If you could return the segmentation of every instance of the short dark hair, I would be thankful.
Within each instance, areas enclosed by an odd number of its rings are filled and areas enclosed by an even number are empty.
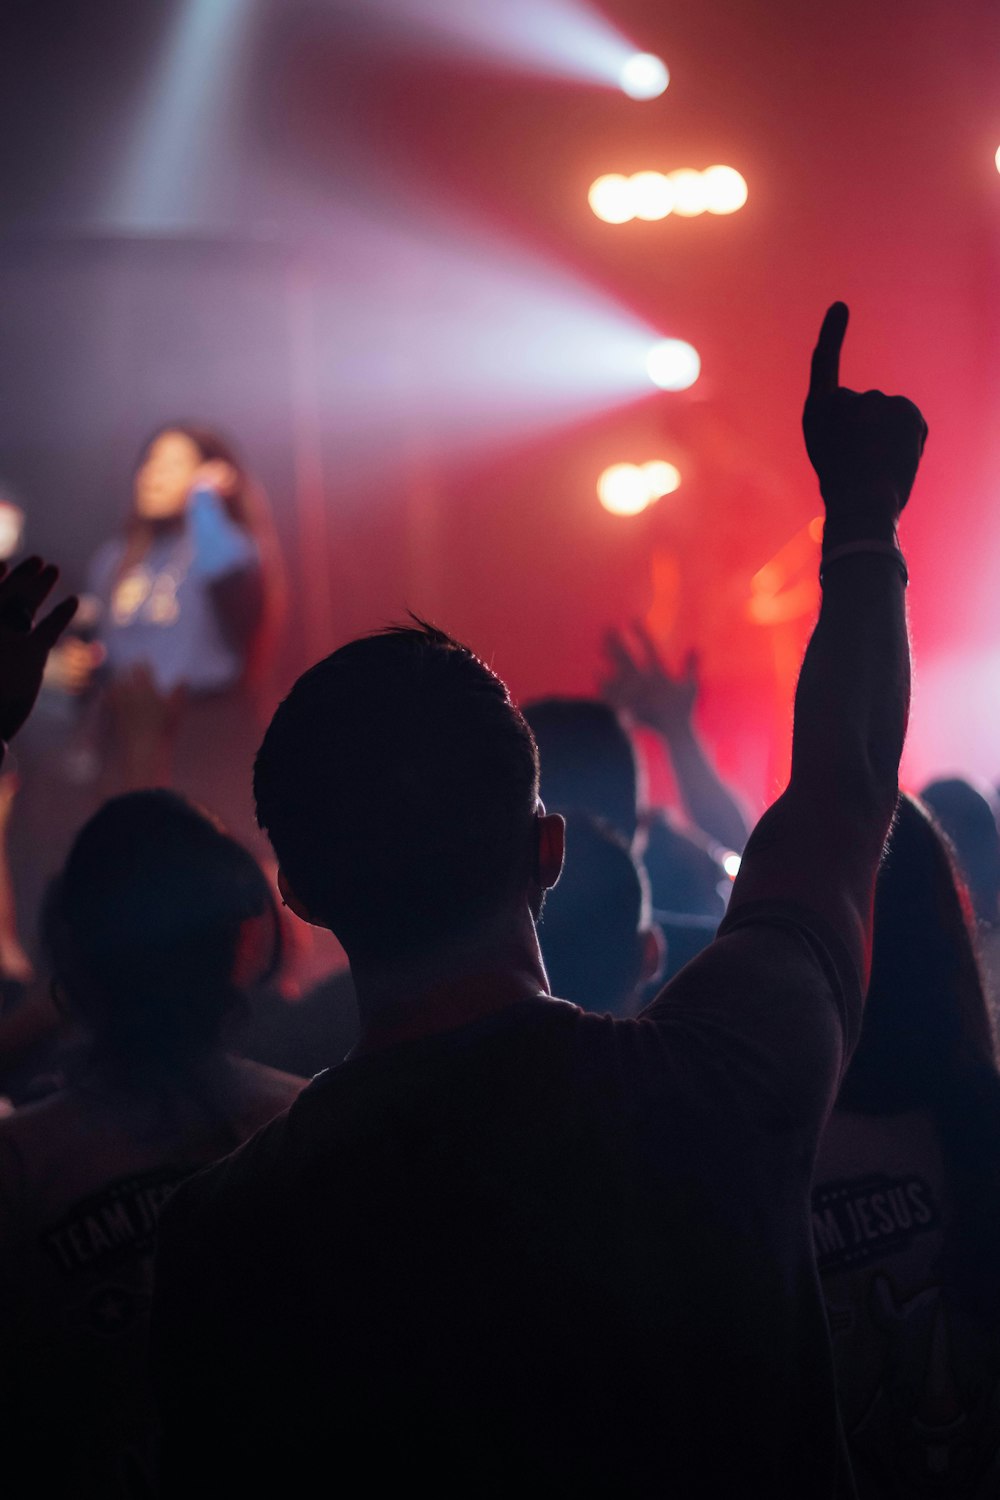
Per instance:
[[[976,949],[971,903],[948,839],[918,798],[901,793],[875,893],[871,976],[860,1038],[841,1087],[842,1104],[872,1114],[936,1106],[946,1093],[967,1086],[969,1076],[982,1069],[997,1074],[990,1015]]]
[[[541,794],[547,809],[564,813],[581,812],[605,821],[631,843],[636,833],[639,780],[637,760],[631,739],[614,708],[595,698],[551,697],[533,701],[524,707],[524,715],[536,739],[542,766]]]
[[[938,1272],[976,1319],[988,1321],[994,1334],[1000,1329],[1000,1289],[997,1277],[1000,1242],[1000,1079],[987,999],[976,953],[973,910],[948,839],[918,799],[902,793],[876,885],[871,978],[859,1041],[842,1083],[837,1103],[841,1109],[882,1116],[922,1109],[933,1117],[943,1149],[952,1209],[946,1221]]]
[[[951,842],[957,854],[960,867],[968,884],[978,919],[994,925],[1000,920],[998,901],[1000,894],[1000,838],[992,800],[988,790],[980,791],[969,781],[958,777],[933,780],[919,794]]]
[[[287,879],[312,916],[335,932],[353,960],[386,960],[433,948],[488,915],[529,885],[537,856],[533,834],[538,785],[538,758],[533,736],[501,679],[464,645],[418,619],[413,626],[395,627],[352,641],[302,674],[274,715],[255,761],[254,784],[258,821],[268,835]]]
[[[280,958],[280,934],[272,889],[251,854],[184,799],[166,790],[143,790],[110,799],[80,830],[45,902],[41,935],[55,977],[93,1036],[95,1056],[118,1068],[153,1066],[164,1073],[184,1066],[194,1052],[222,1044],[222,1028],[242,1002],[233,977],[243,925],[261,916],[269,926],[270,963],[262,959],[265,979]]]

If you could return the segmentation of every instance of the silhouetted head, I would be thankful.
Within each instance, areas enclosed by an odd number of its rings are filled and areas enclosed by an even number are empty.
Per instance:
[[[413,628],[394,628],[353,641],[301,675],[271,721],[256,760],[254,782],[258,819],[274,846],[289,900],[309,919],[334,931],[355,964],[397,961],[449,944],[529,899],[537,909],[541,888],[554,882],[561,862],[561,822],[537,816],[538,764],[534,739],[501,680],[468,649],[443,633],[419,622]]]
[[[181,1068],[194,1057],[220,1045],[224,1023],[240,1002],[242,988],[270,974],[278,958],[278,928],[274,899],[262,873],[250,854],[183,799],[165,790],[130,793],[108,801],[77,835],[63,869],[49,892],[42,931],[57,986],[93,1038],[95,1057],[119,1070]]]
[[[962,1077],[995,1068],[990,1018],[975,951],[971,905],[949,844],[924,807],[914,798],[902,794],[876,889],[872,972],[860,1040],[841,1089],[840,1104],[876,1113],[938,1106],[961,1084]]]
[[[543,956],[552,992],[589,1010],[627,1016],[633,1013],[643,986],[652,981],[663,960],[662,940],[651,919],[648,886],[645,873],[618,832],[583,814],[569,814],[566,821],[566,862],[560,882],[548,898],[539,931]]]
[[[961,778],[946,778],[932,781],[922,790],[921,797],[953,845],[970,892],[977,917],[981,921],[995,924],[1000,916],[998,901],[1000,897],[1000,841],[993,798],[989,788],[980,790],[969,781]]]
[[[550,697],[527,704],[523,712],[538,744],[542,778],[541,794],[546,806],[552,811],[589,814],[611,825],[631,844],[636,835],[639,780],[635,751],[630,737],[614,709],[597,699]]]

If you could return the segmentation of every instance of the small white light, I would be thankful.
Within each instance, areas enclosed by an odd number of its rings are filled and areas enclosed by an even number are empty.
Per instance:
[[[735,852],[731,851],[724,855],[722,862],[723,867],[726,873],[731,880],[735,880],[741,865],[741,856]]]
[[[652,460],[641,464],[641,470],[645,477],[651,499],[658,499],[677,490],[681,483],[681,473],[675,465],[665,460]]]
[[[631,199],[635,216],[643,220],[652,221],[663,219],[669,215],[673,206],[673,188],[664,174],[656,171],[644,171],[635,174],[630,178]]]
[[[665,91],[669,83],[669,72],[664,62],[653,54],[645,53],[636,53],[627,60],[620,71],[619,78],[620,86],[625,94],[634,100],[649,100],[657,97]]]
[[[676,339],[664,339],[653,346],[648,354],[646,362],[647,372],[655,385],[666,391],[678,391],[686,389],[693,385],[699,377],[701,366],[700,358],[694,347],[684,341]]]
[[[590,207],[596,216],[607,223],[624,223],[635,217],[634,199],[632,181],[623,175],[614,173],[601,176],[592,183],[588,193]]]
[[[715,214],[728,214],[738,211],[747,202],[748,190],[746,182],[740,173],[733,168],[723,165],[716,165],[706,169],[702,176],[706,208],[708,212]]]
[[[707,209],[707,193],[705,181],[702,173],[693,169],[685,168],[673,171],[668,175],[674,197],[674,210],[679,216],[690,217],[699,215]]]
[[[1000,172],[1000,148],[998,148],[995,157],[995,162],[998,172]]]
[[[612,514],[630,516],[638,514],[650,504],[651,498],[647,478],[639,467],[630,463],[618,463],[604,470],[597,481],[597,492],[602,506]]]

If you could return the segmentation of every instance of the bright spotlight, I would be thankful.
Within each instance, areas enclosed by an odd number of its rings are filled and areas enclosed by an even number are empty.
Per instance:
[[[650,460],[639,466],[645,478],[649,494],[651,499],[658,499],[677,490],[681,482],[681,475],[676,466],[666,460]]]
[[[748,192],[746,181],[738,171],[725,165],[714,165],[701,174],[707,211],[714,214],[728,214],[738,211],[747,202]]]
[[[727,875],[731,880],[735,880],[741,865],[741,856],[737,853],[733,851],[729,851],[722,859],[722,865]]]
[[[995,161],[997,168],[998,172],[1000,172],[1000,148],[998,148],[995,157]]]
[[[631,194],[632,209],[635,216],[643,220],[650,221],[662,219],[669,215],[673,206],[673,192],[670,182],[662,173],[655,171],[643,171],[633,175],[629,183]]]
[[[622,67],[619,76],[620,86],[625,94],[634,100],[649,100],[657,97],[665,91],[669,83],[669,72],[664,62],[653,54],[645,53],[636,53],[627,60]]]
[[[673,209],[679,216],[690,217],[699,215],[705,211],[707,206],[707,191],[702,172],[685,168],[670,172],[669,178],[674,198]]]
[[[621,174],[613,173],[600,177],[593,182],[588,193],[588,200],[595,215],[605,222],[615,224],[627,222],[634,217],[636,212],[632,181]]]
[[[679,391],[689,388],[698,379],[701,368],[700,358],[694,347],[684,341],[675,339],[664,339],[653,346],[647,355],[646,366],[650,379],[661,389],[668,391]]]
[[[597,491],[600,502],[605,509],[615,515],[631,516],[641,513],[653,500],[647,478],[640,467],[630,463],[618,463],[604,470],[597,481]]]

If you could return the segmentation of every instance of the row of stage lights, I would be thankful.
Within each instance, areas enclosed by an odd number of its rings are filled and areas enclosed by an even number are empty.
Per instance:
[[[628,176],[611,172],[593,181],[588,194],[589,206],[599,219],[613,225],[635,220],[658,221],[672,214],[689,218],[705,213],[724,215],[740,210],[748,200],[747,181],[733,168],[719,163],[702,171],[685,168],[666,173],[643,171]],[[596,485],[599,501],[609,513],[634,517],[660,498],[680,488],[681,476],[676,466],[664,460],[652,460],[642,464],[616,463],[602,471]],[[700,373],[700,358],[694,347],[678,339],[665,339],[652,347],[645,363],[652,382],[665,391],[680,391],[693,385]],[[634,99],[652,99],[663,93],[669,82],[669,72],[661,60],[650,54],[636,54],[623,66],[619,81],[624,92]],[[1000,173],[1000,147],[994,159]]]
[[[589,206],[598,218],[607,223],[620,224],[635,219],[654,221],[664,219],[672,213],[684,217],[694,217],[702,214],[727,215],[738,211],[748,200],[747,182],[735,168],[719,164],[700,171],[687,168],[678,169],[666,174],[656,171],[641,171],[630,176],[614,173],[602,175],[592,183],[588,193]]]
[[[679,169],[666,174],[648,170],[628,176],[614,173],[599,177],[591,186],[587,197],[593,213],[604,222],[618,224],[637,219],[655,222],[673,214],[691,218],[706,212],[719,215],[736,212],[747,202],[748,190],[744,178],[733,168],[719,164],[702,171]],[[681,486],[680,469],[665,459],[654,459],[639,464],[623,462],[608,466],[597,479],[597,495],[604,509],[617,516],[635,516]],[[664,391],[681,391],[693,385],[701,373],[701,360],[693,346],[680,339],[665,339],[652,346],[645,365],[651,381]],[[623,65],[619,81],[624,92],[633,99],[646,100],[660,96],[670,83],[667,66],[653,54],[636,54]]]

